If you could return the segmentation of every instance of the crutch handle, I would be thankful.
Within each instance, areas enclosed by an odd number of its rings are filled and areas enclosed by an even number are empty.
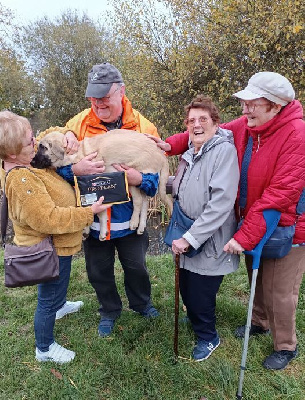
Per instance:
[[[244,255],[245,254],[253,256],[252,269],[258,269],[259,267],[260,260],[263,247],[274,231],[277,226],[280,219],[281,214],[278,210],[272,209],[268,209],[263,211],[263,215],[266,223],[266,232],[261,240],[252,251],[244,251]]]

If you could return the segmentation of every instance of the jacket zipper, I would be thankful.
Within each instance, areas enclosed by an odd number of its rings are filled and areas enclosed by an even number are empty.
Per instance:
[[[260,137],[259,133],[257,138],[258,140],[258,145],[256,151],[257,153],[260,147]]]

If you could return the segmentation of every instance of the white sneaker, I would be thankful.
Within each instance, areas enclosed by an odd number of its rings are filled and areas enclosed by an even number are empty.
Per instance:
[[[66,315],[72,313],[78,312],[79,310],[84,304],[82,301],[70,302],[72,301],[66,301],[66,302],[56,313],[56,320],[63,318]]]
[[[73,360],[75,356],[75,352],[69,350],[59,345],[58,343],[54,342],[49,347],[49,351],[45,352],[40,351],[36,346],[36,358],[39,362],[43,362],[52,361],[58,363],[65,363],[69,362]]]

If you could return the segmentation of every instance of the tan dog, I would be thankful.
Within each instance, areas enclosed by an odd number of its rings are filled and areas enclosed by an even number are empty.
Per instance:
[[[67,155],[63,146],[63,134],[56,131],[49,133],[40,140],[37,153],[32,163],[34,167],[41,168],[54,167],[56,168],[76,163],[91,153],[98,152],[96,161],[103,160],[105,164],[105,172],[111,172],[116,171],[111,164],[124,164],[137,170],[144,173],[159,173],[160,176],[158,189],[160,197],[164,204],[168,206],[171,214],[172,210],[172,201],[166,194],[166,185],[169,174],[169,168],[167,159],[163,151],[159,149],[154,141],[135,131],[117,129],[106,133],[89,138],[85,138],[80,144],[78,152],[73,155]],[[146,195],[141,190],[134,186],[128,186],[132,196],[134,209],[130,222],[130,229],[133,230],[137,229],[137,234],[142,234],[146,226],[148,207],[148,200]],[[99,215],[100,223],[100,240],[105,240],[107,235],[107,213],[104,212]]]

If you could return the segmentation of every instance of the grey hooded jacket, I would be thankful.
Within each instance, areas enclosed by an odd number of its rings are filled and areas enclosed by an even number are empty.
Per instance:
[[[180,260],[180,267],[202,275],[225,275],[237,269],[239,261],[239,256],[225,253],[222,248],[232,237],[236,230],[234,207],[239,181],[239,171],[237,153],[234,145],[232,132],[218,127],[216,134],[202,146],[199,152],[195,156],[193,147],[191,147],[182,155],[173,184],[173,194],[178,197],[181,208],[189,217],[195,220],[192,226],[183,236],[196,250],[204,243],[203,250],[197,255],[191,258],[181,255]]]

